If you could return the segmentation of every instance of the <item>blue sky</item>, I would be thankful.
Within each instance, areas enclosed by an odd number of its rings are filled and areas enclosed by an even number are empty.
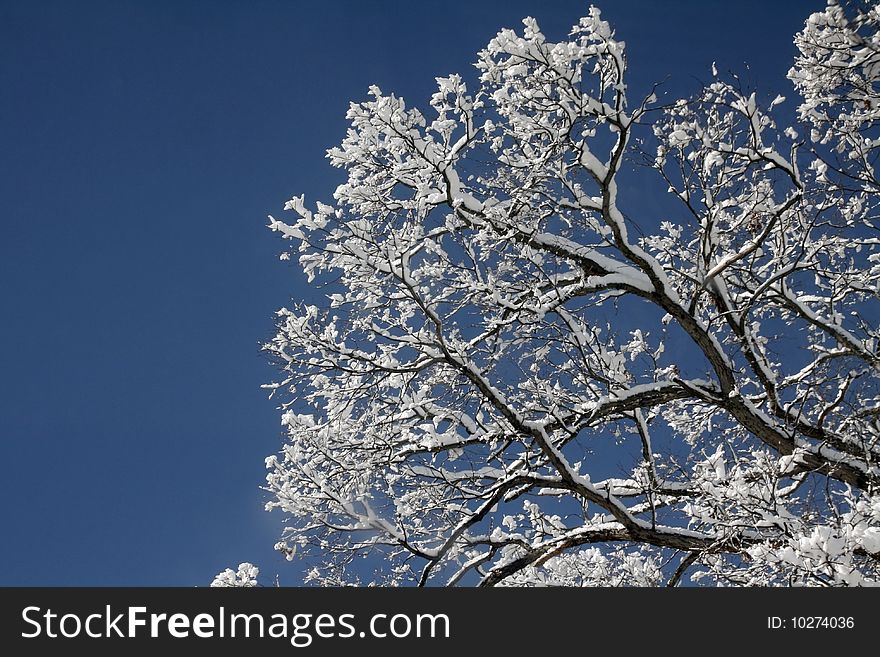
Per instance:
[[[293,266],[276,258],[283,246],[264,224],[290,196],[305,192],[308,200],[328,199],[339,179],[322,155],[344,135],[346,105],[374,83],[425,107],[436,76],[458,71],[470,77],[475,54],[501,27],[518,27],[522,16],[534,15],[549,38],[561,38],[589,4],[567,0],[378,1],[180,0],[93,2],[2,0],[0,10],[0,454],[1,585],[205,585],[218,570],[249,559],[285,584],[299,584],[300,572],[271,551],[280,532],[281,516],[263,512],[264,458],[280,447],[279,416],[261,388],[274,374],[257,346],[273,333],[273,310],[295,299],[319,300]],[[669,92],[694,90],[715,60],[720,70],[737,70],[766,97],[791,91],[784,77],[793,57],[792,35],[822,2],[615,0],[597,4],[628,46],[631,91],[647,93],[652,82],[667,79]],[[645,197],[625,207],[630,214],[651,211]]]

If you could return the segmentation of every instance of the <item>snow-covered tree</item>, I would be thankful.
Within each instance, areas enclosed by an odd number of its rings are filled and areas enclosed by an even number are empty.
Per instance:
[[[880,346],[877,154],[880,142],[880,6],[832,3],[808,19],[795,40],[800,53],[789,75],[798,96],[798,120],[786,128],[777,123],[783,97],[763,104],[761,96],[718,74],[693,97],[672,102],[627,96],[625,46],[593,7],[563,41],[551,42],[528,17],[521,33],[503,29],[477,57],[478,80],[442,77],[424,112],[373,86],[368,100],[350,105],[348,134],[328,159],[348,175],[330,203],[308,207],[302,196],[286,203],[294,220],[271,220],[310,280],[325,286],[328,302],[279,310],[277,336],[265,346],[285,373],[273,387],[288,441],[267,463],[271,504],[289,517],[280,551],[312,554],[318,564],[307,579],[325,584],[520,585],[675,585],[684,581],[722,585],[865,585],[880,582]],[[627,197],[636,175],[667,187],[675,203],[654,212]],[[380,556],[381,572],[368,582],[356,559]]]

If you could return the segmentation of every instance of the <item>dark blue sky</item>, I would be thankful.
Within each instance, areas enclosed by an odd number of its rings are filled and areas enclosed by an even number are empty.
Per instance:
[[[327,200],[339,178],[322,157],[344,135],[347,101],[362,98],[372,82],[425,107],[435,76],[458,71],[470,77],[475,54],[501,27],[517,27],[524,15],[535,15],[550,39],[561,38],[589,4],[567,0],[333,1],[68,1],[0,0],[0,459],[1,585],[206,585],[220,569],[249,559],[285,584],[297,584],[300,573],[273,553],[282,517],[263,512],[263,460],[281,444],[278,414],[260,386],[274,376],[257,346],[273,332],[273,311],[293,299],[317,298],[291,264],[277,261],[282,244],[265,227],[267,213],[276,213],[294,193]],[[598,4],[629,48],[631,90],[647,93],[650,82],[670,77],[669,90],[693,89],[715,59],[720,69],[750,70],[744,77],[770,97],[791,91],[783,77],[793,57],[792,35],[822,2],[612,0]],[[623,202],[630,214],[650,207]]]

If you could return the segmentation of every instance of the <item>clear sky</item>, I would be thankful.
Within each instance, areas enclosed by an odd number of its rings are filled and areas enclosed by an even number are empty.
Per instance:
[[[207,0],[80,1],[0,0],[0,465],[0,585],[206,585],[220,569],[249,559],[285,584],[299,584],[300,573],[271,551],[280,532],[281,516],[263,512],[264,458],[280,447],[280,418],[260,385],[274,378],[257,345],[273,334],[273,311],[293,299],[318,299],[292,264],[278,261],[282,245],[264,224],[295,193],[327,201],[339,179],[322,155],[344,135],[347,101],[362,98],[373,83],[426,108],[434,77],[458,71],[473,79],[471,61],[500,27],[519,27],[522,16],[535,15],[549,39],[560,39],[588,6],[587,2],[560,0],[343,1]],[[669,78],[669,91],[693,90],[712,66],[739,71],[768,98],[791,90],[784,76],[793,56],[792,36],[824,0],[610,0],[596,3],[628,45],[631,90],[646,94],[651,82]],[[628,213],[651,209],[637,199]]]

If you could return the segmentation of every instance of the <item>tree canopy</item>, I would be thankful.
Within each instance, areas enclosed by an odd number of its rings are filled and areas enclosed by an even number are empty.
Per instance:
[[[880,457],[878,181],[875,162],[880,142],[880,6],[832,3],[809,17],[795,40],[799,53],[789,74],[797,99],[797,119],[783,126],[783,97],[766,102],[734,76],[717,75],[692,97],[673,100],[628,95],[626,47],[594,7],[561,42],[550,41],[529,17],[520,33],[504,28],[478,55],[476,80],[445,76],[423,111],[376,87],[348,109],[349,131],[327,157],[348,176],[329,203],[290,199],[291,220],[270,220],[312,282],[327,289],[327,303],[278,310],[277,335],[264,346],[284,374],[272,387],[288,438],[279,454],[267,459],[270,503],[289,519],[279,550],[318,559],[307,580],[325,584],[516,585],[868,585],[880,577]],[[627,200],[636,178],[668,189],[675,204],[647,216]],[[381,555],[382,569],[370,580],[355,560],[366,554]]]

